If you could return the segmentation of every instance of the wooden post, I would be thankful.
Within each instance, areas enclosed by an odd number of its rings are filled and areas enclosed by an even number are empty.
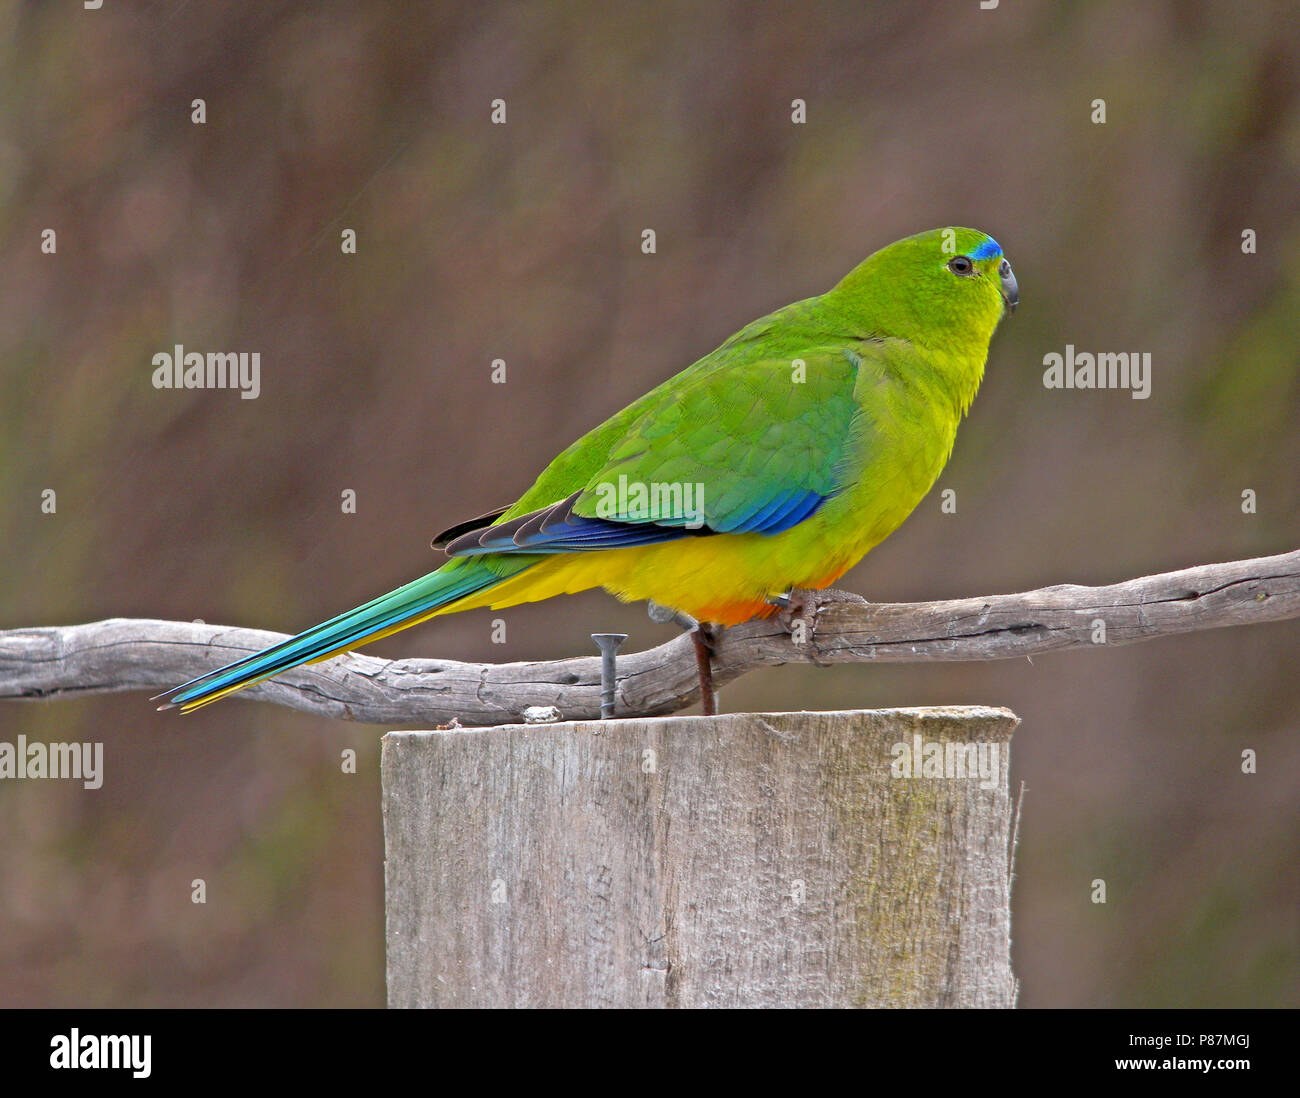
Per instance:
[[[390,733],[383,739],[382,772],[386,859],[389,1006],[510,1007],[1013,1006],[1009,905],[1012,810],[1007,781],[1010,737],[1019,720],[1004,708],[954,707],[889,710],[651,718]]]

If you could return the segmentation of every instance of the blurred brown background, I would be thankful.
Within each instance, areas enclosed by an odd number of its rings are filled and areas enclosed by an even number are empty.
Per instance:
[[[1300,211],[1300,30],[1287,4],[1034,2],[905,4],[106,3],[94,13],[75,3],[0,3],[0,181],[5,259],[0,276],[1,628],[141,615],[297,630],[430,569],[434,531],[513,498],[561,447],[761,313],[826,288],[874,248],[922,228],[965,223],[993,233],[1016,266],[1023,303],[995,340],[986,382],[939,487],[956,489],[958,513],[941,515],[937,492],[843,584],[877,600],[915,600],[1114,580],[1196,563],[1281,552],[1300,546]],[[727,688],[727,711],[996,702],[1020,713],[1012,776],[1027,783],[1014,901],[1015,959],[1024,1005],[1300,1005],[1300,682],[1295,621],[1010,663],[783,669]],[[0,782],[0,1005],[382,1004],[383,947],[376,727],[324,722],[267,705],[230,701],[186,719],[156,714],[142,694],[0,708],[0,736],[105,741],[107,781],[97,793],[59,782]],[[447,619],[378,644],[376,653],[502,660],[588,654],[591,631],[626,630],[639,648],[669,636],[635,607],[595,594],[507,612],[509,645],[489,643],[490,613]],[[192,349],[261,351],[262,396],[154,390],[150,356],[179,342]],[[1041,356],[1065,346],[1153,353],[1153,396],[1043,389]],[[489,362],[507,360],[509,384],[489,384]],[[359,774],[340,774],[340,751],[358,750]],[[1240,774],[1244,747],[1258,750],[1259,774]],[[189,903],[194,877],[208,880],[208,904]],[[1089,902],[1094,877],[1107,879],[1109,903]],[[791,99],[807,100],[807,125],[791,124]],[[340,254],[342,229],[356,229],[358,254]],[[488,122],[494,98],[507,100],[507,125]],[[44,228],[57,230],[57,255],[40,254]],[[40,513],[43,489],[57,490],[57,515]],[[639,251],[645,227],[657,230],[658,254]],[[1107,100],[1106,125],[1089,121],[1094,98]],[[1241,254],[1246,228],[1258,231],[1258,255]],[[1244,488],[1258,493],[1258,514],[1241,513]],[[196,97],[207,100],[207,124],[189,121]],[[359,513],[340,513],[340,492],[351,488]]]

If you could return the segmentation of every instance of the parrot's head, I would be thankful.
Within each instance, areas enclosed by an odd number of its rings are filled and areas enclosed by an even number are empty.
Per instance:
[[[832,292],[877,334],[907,338],[922,343],[957,340],[987,344],[1000,319],[1018,304],[1018,283],[1000,245],[988,234],[969,228],[950,227],[928,231],[891,244],[864,260]]]

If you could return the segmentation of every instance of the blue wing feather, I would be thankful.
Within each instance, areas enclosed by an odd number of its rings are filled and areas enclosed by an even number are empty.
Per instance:
[[[771,537],[809,518],[829,498],[815,491],[783,495],[758,507],[737,522],[723,529],[703,528],[693,529],[686,526],[585,517],[571,513],[561,522],[529,521],[526,531],[514,526],[493,537],[491,527],[449,545],[448,552],[455,556],[472,556],[493,553],[556,553],[590,551],[648,545],[686,537],[726,533],[756,533]]]

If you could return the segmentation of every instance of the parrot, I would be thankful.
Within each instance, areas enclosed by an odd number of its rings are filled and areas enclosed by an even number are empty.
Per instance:
[[[161,708],[189,712],[298,666],[325,660],[440,615],[479,608],[496,609],[599,587],[625,601],[648,601],[694,626],[705,712],[712,712],[708,660],[719,629],[771,615],[796,595],[825,589],[898,528],[928,493],[952,454],[956,433],[981,384],[992,337],[1002,318],[1018,304],[1018,282],[996,239],[978,230],[949,226],[909,236],[877,250],[821,295],[795,302],[749,323],[714,349],[563,449],[514,504],[447,528],[432,541],[449,558],[432,572],[274,645],[168,690]]]

